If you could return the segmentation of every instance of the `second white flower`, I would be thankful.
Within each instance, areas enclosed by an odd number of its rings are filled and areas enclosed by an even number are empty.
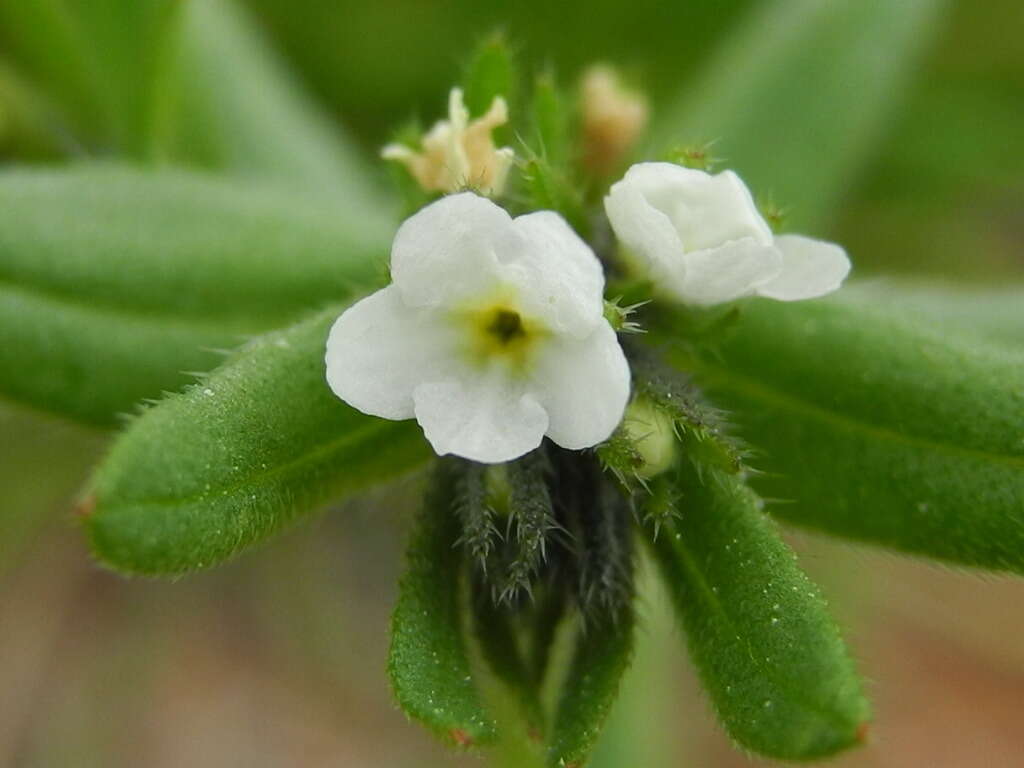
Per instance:
[[[850,263],[841,246],[799,235],[774,235],[758,210],[748,189],[737,175],[729,170],[715,175],[665,162],[646,162],[632,166],[605,198],[605,209],[617,237],[641,261],[658,289],[687,304],[711,305],[753,295],[788,301],[817,297],[838,289],[850,270]]]

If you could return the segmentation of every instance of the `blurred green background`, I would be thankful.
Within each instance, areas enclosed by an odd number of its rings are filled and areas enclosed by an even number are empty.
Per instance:
[[[791,26],[808,3],[569,0],[562,2],[247,0],[255,33],[279,53],[248,58],[250,41],[219,37],[218,15],[203,16],[202,0],[0,0],[0,162],[58,164],[85,157],[228,168],[233,160],[209,136],[243,137],[279,88],[304,90],[296,108],[325,114],[325,131],[348,136],[352,161],[384,184],[386,174],[372,156],[396,125],[414,116],[431,123],[475,40],[500,29],[514,45],[525,68],[551,67],[567,84],[593,60],[613,62],[652,97],[655,131],[683,140],[719,139],[715,152],[747,172],[757,192],[790,209],[794,224],[845,244],[861,277],[895,275],[944,281],[942,290],[920,289],[920,310],[976,324],[1010,343],[1024,342],[1024,329],[1010,318],[1024,301],[1024,7],[1018,0],[908,2],[907,29],[894,32],[880,11],[893,4],[849,2],[848,18],[808,39]],[[174,583],[123,581],[92,566],[69,512],[75,494],[109,437],[4,404],[0,425],[0,766],[413,766],[479,764],[475,758],[448,754],[391,706],[384,671],[387,623],[415,481],[334,510],[226,567]],[[796,536],[804,565],[831,596],[878,704],[873,746],[837,761],[840,766],[1019,766],[1019,719],[1024,677],[1024,584],[947,570],[844,544]],[[748,759],[731,751],[700,696],[659,592],[650,590],[638,660],[594,766],[742,766]],[[769,97],[759,87],[762,41],[785,41],[788,34],[808,53]],[[161,61],[177,45],[201,47],[202,93],[163,80]],[[715,110],[728,109],[743,138],[702,134],[720,120]],[[846,85],[878,80],[881,95],[860,104]],[[818,164],[830,166],[828,189],[805,184]],[[295,132],[287,120],[265,128],[267,140]],[[190,14],[190,21],[166,34],[166,13]],[[829,81],[828,61],[857,63]],[[981,286],[994,281],[1003,293],[976,301]],[[192,122],[171,117],[175,109],[204,119]],[[843,58],[846,45],[861,46],[857,57]],[[715,97],[732,87],[732,107]]]

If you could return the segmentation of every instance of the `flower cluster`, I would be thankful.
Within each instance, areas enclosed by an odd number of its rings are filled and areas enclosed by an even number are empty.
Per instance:
[[[604,316],[604,273],[600,259],[557,212],[539,211],[513,218],[498,204],[465,190],[434,201],[401,224],[391,251],[392,284],[353,305],[335,322],[326,347],[327,381],[336,395],[362,412],[389,419],[416,418],[435,451],[487,463],[508,462],[538,447],[545,436],[563,448],[580,449],[603,443],[620,423],[630,397],[630,370],[616,334]],[[817,297],[838,289],[851,265],[839,246],[797,235],[774,235],[739,177],[729,170],[716,175],[660,161],[634,164],[609,190],[603,206],[624,255],[652,284],[655,294],[690,305],[707,306],[755,295],[786,301]],[[472,183],[485,194],[500,194],[512,157],[511,149],[495,150],[490,131],[507,119],[504,101],[497,97],[486,115],[470,124],[460,90],[454,89],[449,102],[449,120],[438,123],[424,138],[422,154],[397,145],[385,148],[384,155],[404,162],[425,189],[451,192]]]

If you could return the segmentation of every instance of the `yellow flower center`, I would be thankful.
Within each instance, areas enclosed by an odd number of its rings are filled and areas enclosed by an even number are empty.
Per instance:
[[[498,362],[503,363],[516,372],[523,372],[527,369],[538,344],[549,332],[543,324],[521,313],[507,291],[502,291],[489,300],[457,312],[456,319],[468,331],[467,342],[467,355],[474,364],[482,366]]]

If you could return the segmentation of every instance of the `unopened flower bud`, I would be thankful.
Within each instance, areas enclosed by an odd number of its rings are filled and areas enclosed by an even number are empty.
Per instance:
[[[640,477],[651,478],[669,469],[674,463],[677,453],[677,440],[672,419],[645,399],[639,397],[628,406],[623,422],[623,426],[643,460],[643,464],[636,471]]]
[[[587,70],[582,79],[581,90],[585,161],[588,168],[599,175],[606,175],[614,171],[624,160],[648,123],[648,105],[642,95],[630,91],[623,87],[615,70],[605,65],[596,65]]]
[[[425,190],[448,193],[470,188],[489,196],[499,196],[504,188],[508,172],[514,158],[512,148],[496,148],[492,136],[492,130],[508,122],[508,108],[503,98],[495,97],[486,113],[472,121],[464,104],[461,88],[453,88],[449,96],[449,119],[438,121],[422,139],[422,149],[417,151],[400,144],[389,144],[382,149],[382,157],[402,163]]]

